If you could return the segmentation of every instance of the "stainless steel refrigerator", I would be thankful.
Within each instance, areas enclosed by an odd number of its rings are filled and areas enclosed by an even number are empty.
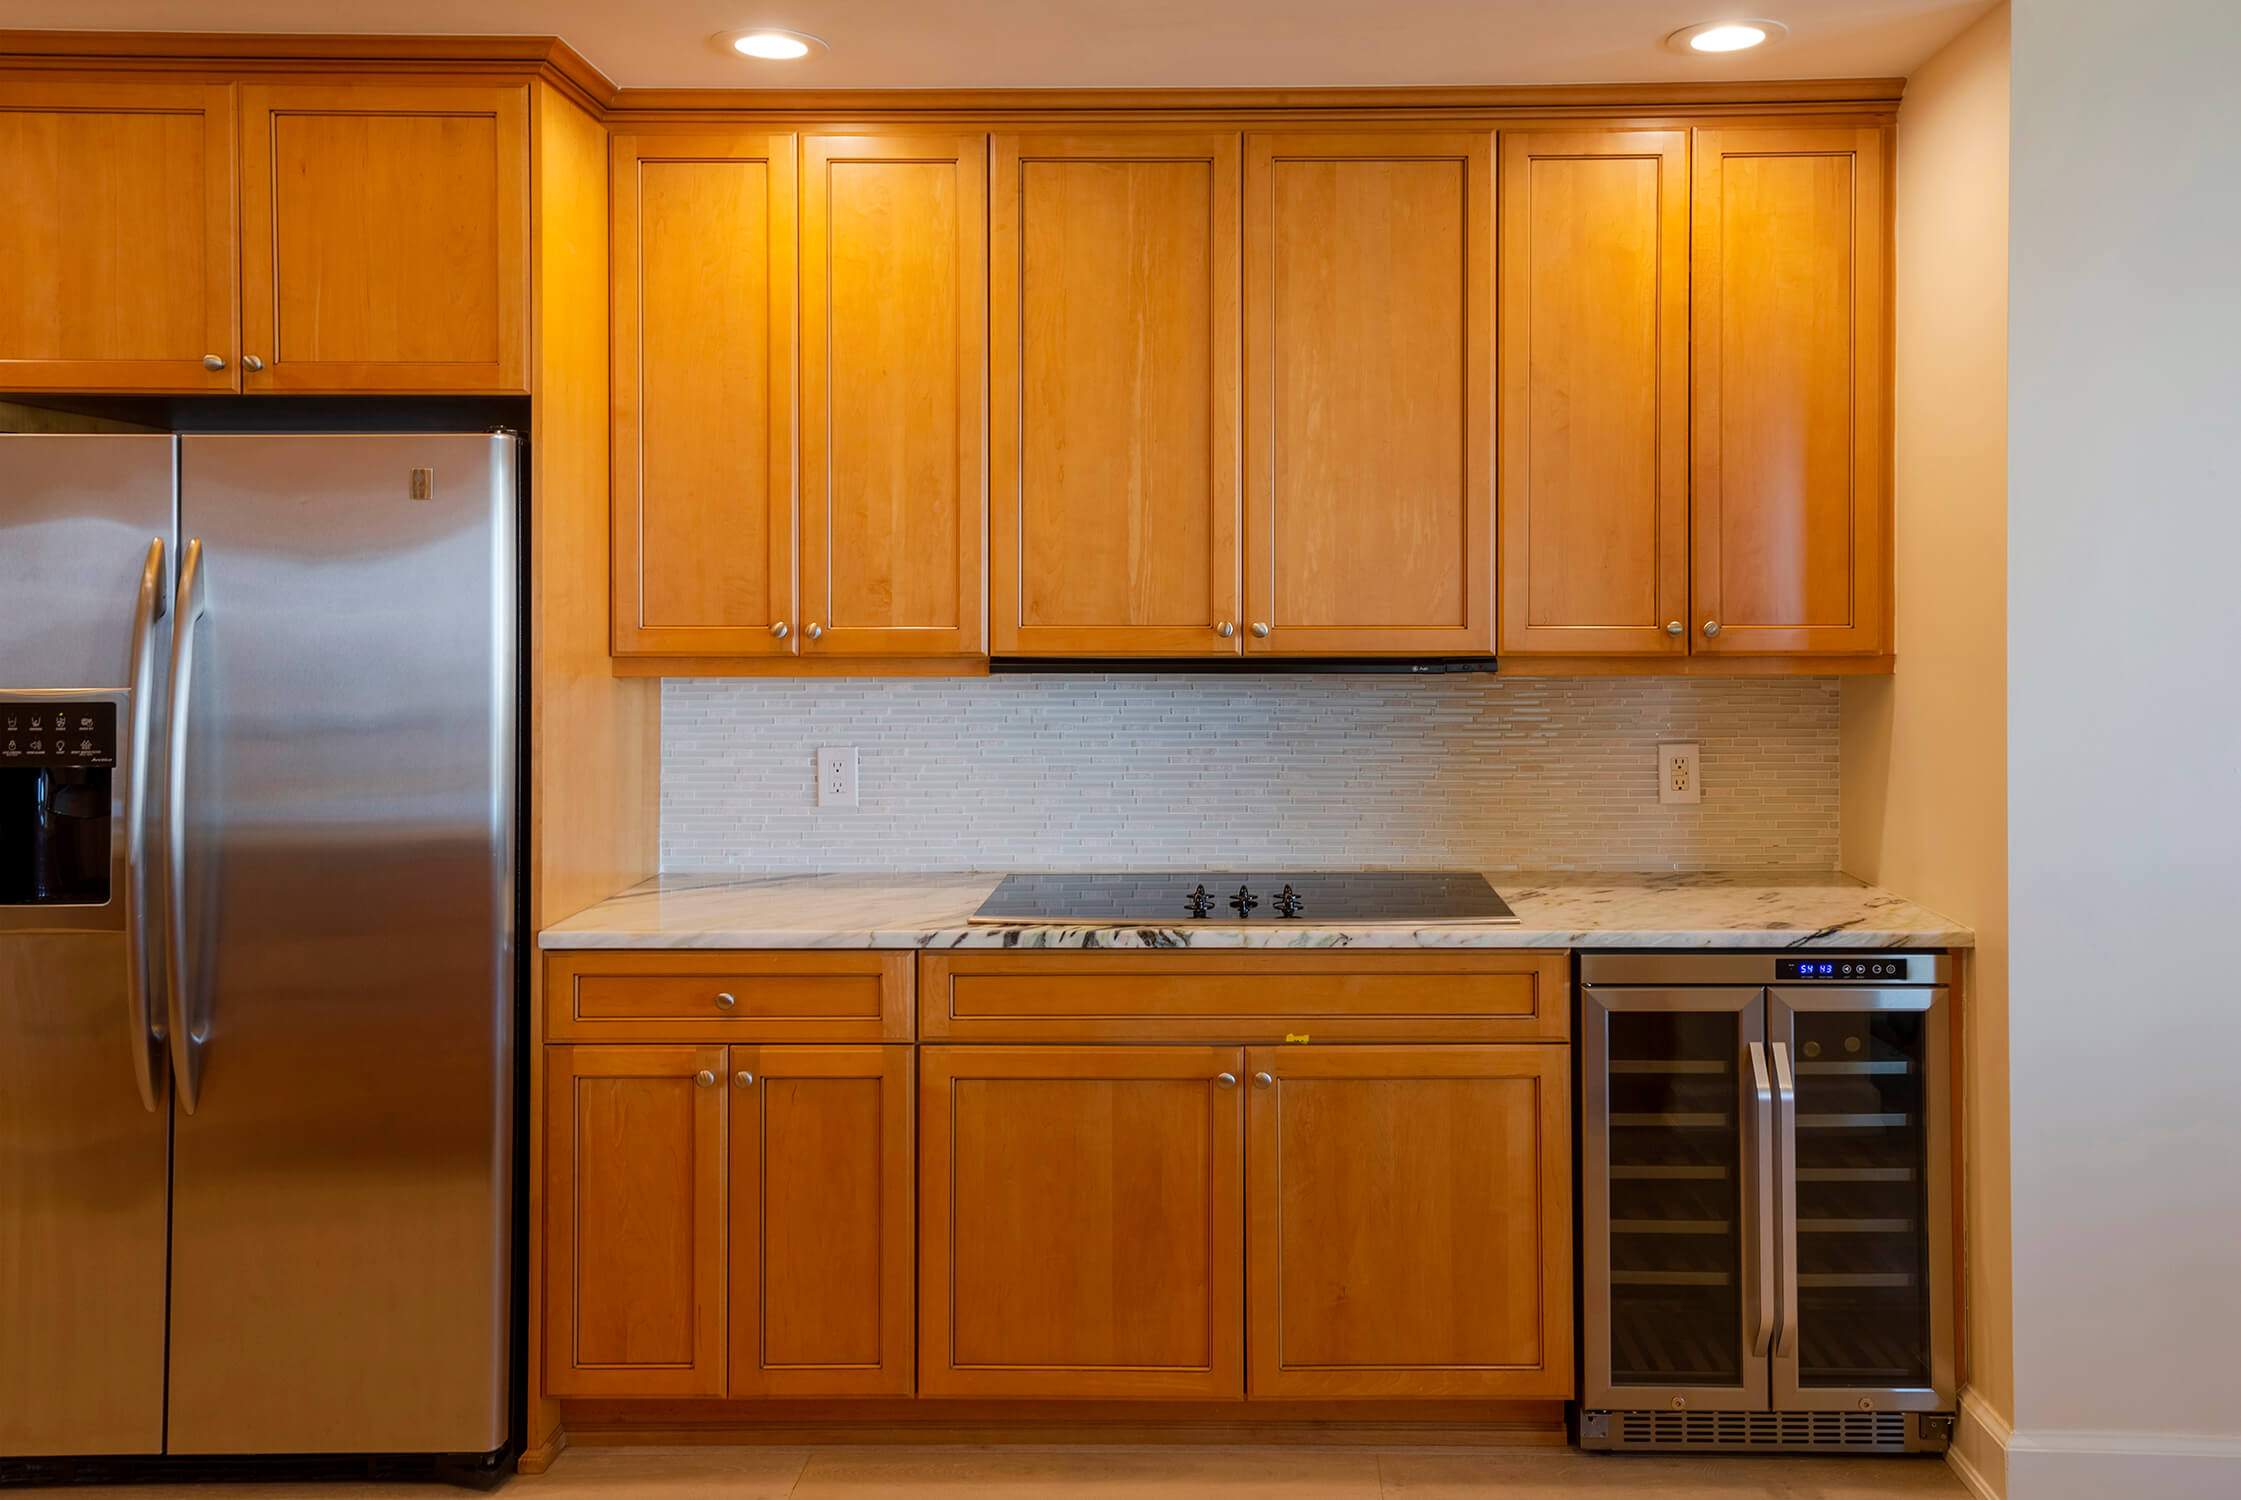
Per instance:
[[[1956,1398],[1949,987],[1950,958],[1932,953],[1798,950],[1748,953],[1590,953],[1580,957],[1582,1445],[1593,1449],[1941,1451],[1949,1441]]]
[[[0,436],[0,1460],[94,1455],[495,1454],[509,1437],[519,642],[516,441],[501,435],[11,435]]]

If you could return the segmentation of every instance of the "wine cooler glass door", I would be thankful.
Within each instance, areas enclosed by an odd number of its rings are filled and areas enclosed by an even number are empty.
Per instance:
[[[1675,1410],[1765,1409],[1773,1312],[1773,1097],[1770,1058],[1764,1043],[1764,991],[1757,987],[1642,988],[1593,986],[1583,989],[1583,1254],[1586,1402],[1590,1407]]]
[[[1954,1400],[1946,992],[1942,989],[1776,989],[1770,994],[1769,1039],[1778,1073],[1783,1208],[1778,1259],[1781,1312],[1773,1360],[1774,1406],[1781,1410],[1951,1410]]]

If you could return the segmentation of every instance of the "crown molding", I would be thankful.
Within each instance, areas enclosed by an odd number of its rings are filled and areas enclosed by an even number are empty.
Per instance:
[[[1400,120],[1627,113],[1676,117],[1736,111],[1889,113],[1904,94],[1904,78],[1854,78],[1729,82],[1355,88],[715,89],[622,88],[565,41],[555,36],[301,34],[0,29],[0,68],[264,72],[323,70],[501,73],[546,77],[607,119],[664,117],[845,118],[864,121],[1082,124],[1104,119],[1290,119],[1352,116]]]

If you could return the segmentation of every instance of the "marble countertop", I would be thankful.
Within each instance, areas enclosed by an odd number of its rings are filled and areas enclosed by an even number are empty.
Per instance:
[[[1643,948],[1944,948],[1973,946],[1973,932],[1892,893],[1834,873],[1760,872],[1633,874],[1490,872],[1487,877],[1520,918],[1520,925],[1356,926],[1303,922],[1136,927],[1006,923],[968,926],[968,918],[1001,880],[1001,874],[676,875],[657,877],[544,930],[537,941],[545,949],[819,948],[1140,948],[1336,947]]]

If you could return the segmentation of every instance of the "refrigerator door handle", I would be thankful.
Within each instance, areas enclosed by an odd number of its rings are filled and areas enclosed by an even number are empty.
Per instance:
[[[128,967],[128,1000],[135,1079],[145,1109],[152,1114],[160,1108],[161,1045],[165,1032],[154,995],[155,971],[150,952],[147,831],[155,669],[155,627],[166,611],[163,540],[152,538],[138,589],[130,643],[129,677],[130,709],[125,821],[126,875],[123,894]]]
[[[1799,1289],[1797,1263],[1796,1148],[1796,1098],[1794,1076],[1787,1042],[1775,1041],[1771,1046],[1775,1077],[1777,1113],[1780,1121],[1777,1180],[1780,1194],[1780,1254],[1778,1258],[1780,1291],[1779,1322],[1773,1351],[1777,1359],[1788,1360],[1796,1355],[1799,1331]]]
[[[1770,1350],[1778,1322],[1775,1287],[1776,1274],[1774,1140],[1774,1091],[1769,1074],[1765,1044],[1753,1040],[1748,1046],[1753,1095],[1746,1140],[1749,1167],[1755,1179],[1751,1192],[1757,1250],[1756,1300],[1752,1339],[1752,1357],[1764,1358]]]
[[[206,1017],[191,1021],[185,894],[186,792],[187,749],[196,628],[209,612],[201,540],[192,538],[185,543],[173,629],[169,691],[165,872],[166,876],[167,956],[166,972],[172,1069],[178,1099],[188,1115],[194,1114],[198,1101],[203,1048],[209,1031]]]

